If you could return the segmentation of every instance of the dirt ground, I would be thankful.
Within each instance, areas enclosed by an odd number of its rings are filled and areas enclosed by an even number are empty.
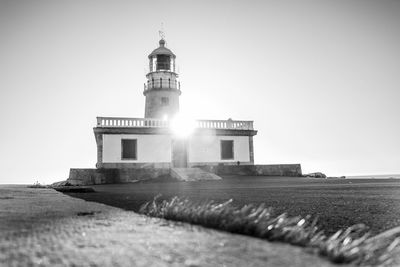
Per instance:
[[[303,215],[301,216],[311,215],[318,218],[320,228],[329,234],[358,223],[363,223],[370,227],[372,233],[376,234],[400,225],[400,179],[323,179],[280,177],[255,177],[247,176],[235,177],[231,176],[219,181],[179,182],[148,181],[130,184],[100,185],[92,186],[98,193],[86,194],[70,194],[70,196],[79,197],[87,200],[99,202],[129,210],[137,211],[141,205],[160,194],[166,199],[175,196],[187,197],[195,201],[213,200],[222,202],[233,199],[235,205],[240,206],[252,203],[265,203],[269,206],[273,207],[276,213],[286,212],[292,216]]]
[[[0,266],[192,266],[326,266],[335,266],[325,260],[307,252],[303,249],[279,243],[272,243],[244,236],[235,235],[191,225],[151,218],[101,204],[70,197],[50,189],[32,189],[25,186],[0,186]]]

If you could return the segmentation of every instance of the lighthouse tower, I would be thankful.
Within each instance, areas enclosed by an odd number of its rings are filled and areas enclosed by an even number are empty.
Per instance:
[[[159,42],[159,47],[154,50],[148,57],[149,59],[149,73],[146,75],[147,81],[144,86],[144,91],[143,93],[146,98],[145,103],[145,118],[164,119],[172,118],[179,110],[179,97],[181,93],[180,88],[180,84],[178,80],[178,74],[176,73],[175,54],[169,49],[165,47],[165,40],[162,38]]]

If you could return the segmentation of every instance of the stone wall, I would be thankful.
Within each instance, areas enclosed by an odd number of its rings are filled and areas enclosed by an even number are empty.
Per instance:
[[[298,177],[302,175],[301,164],[276,164],[274,165],[215,165],[195,166],[214,173],[218,175],[240,175],[269,176],[285,176]]]
[[[146,168],[106,169],[70,169],[70,173],[67,181],[72,184],[85,185],[102,184],[121,183],[125,183],[134,182],[140,180],[145,180],[159,178],[163,177],[170,178],[170,168]]]
[[[86,185],[120,183],[127,183],[141,180],[145,180],[159,178],[170,178],[170,168],[152,168],[120,168],[106,169],[102,168],[96,169],[70,169],[70,173],[67,181],[72,184]],[[286,176],[297,177],[302,175],[301,166],[300,164],[278,164],[276,165],[212,165],[194,166],[218,175],[239,175],[244,176],[248,175],[255,176]]]
[[[260,175],[279,176],[287,176],[298,177],[302,176],[301,164],[276,164],[274,165],[254,165],[254,168],[256,175]]]
[[[70,183],[76,185],[74,184],[84,185],[99,184],[114,183],[115,181],[115,171],[111,169],[76,169],[70,168],[69,178],[66,180]]]

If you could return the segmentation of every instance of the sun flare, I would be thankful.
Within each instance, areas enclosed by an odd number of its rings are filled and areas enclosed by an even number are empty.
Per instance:
[[[170,123],[170,127],[175,136],[182,137],[186,137],[190,135],[194,130],[196,126],[195,120],[181,113],[178,113],[171,119]]]

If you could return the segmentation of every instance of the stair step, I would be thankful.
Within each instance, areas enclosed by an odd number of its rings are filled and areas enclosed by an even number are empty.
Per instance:
[[[171,168],[171,176],[181,181],[190,181],[211,180],[221,180],[222,178],[217,175],[203,170],[198,168]]]

